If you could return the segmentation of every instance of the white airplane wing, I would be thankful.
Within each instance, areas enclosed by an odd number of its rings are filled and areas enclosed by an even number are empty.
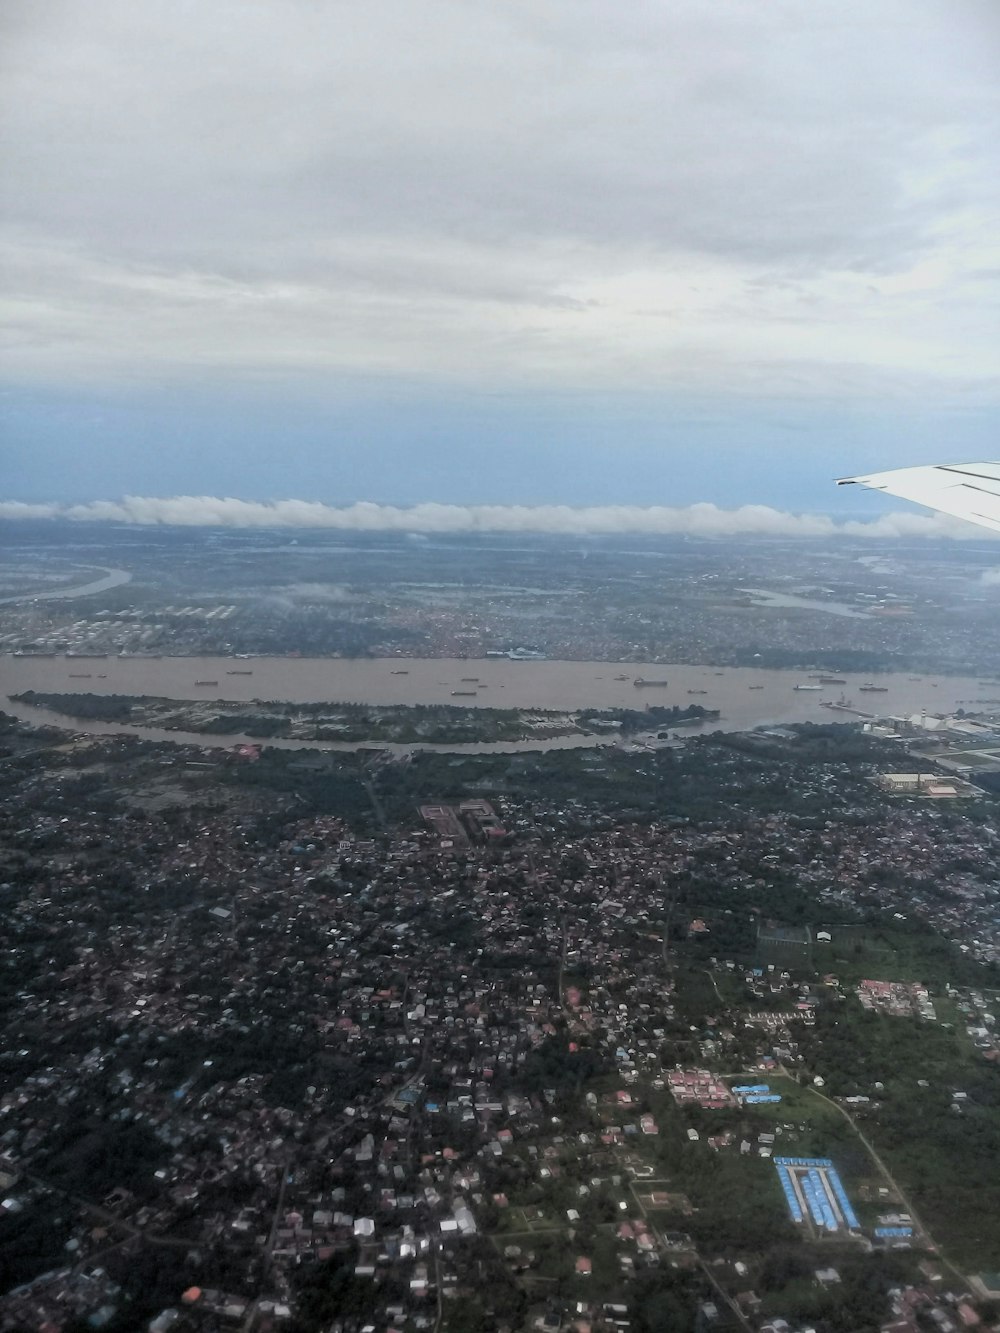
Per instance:
[[[841,479],[838,484],[860,484],[872,489],[903,498],[996,531],[1000,531],[1000,462],[984,462],[963,464],[918,466]]]

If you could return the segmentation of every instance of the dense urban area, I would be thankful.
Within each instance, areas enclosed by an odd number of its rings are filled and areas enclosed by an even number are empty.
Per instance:
[[[361,656],[475,657],[528,650],[556,659],[695,662],[723,666],[836,664],[840,669],[993,672],[1000,655],[996,545],[991,541],[884,543],[871,539],[718,541],[677,537],[425,536],[110,528],[51,523],[9,525],[0,572],[0,650],[202,654],[232,653]],[[96,587],[93,596],[66,600],[65,589]]]
[[[1000,1302],[1000,716],[985,697],[975,710],[829,714],[829,720],[728,732],[700,728],[701,703],[642,698],[632,711],[342,707],[332,734],[329,706],[270,707],[271,731],[245,742],[246,707],[96,694],[83,688],[0,699],[0,890],[5,908],[0,1065],[0,1330],[309,1333],[705,1333],[919,1333],[999,1326]],[[793,592],[780,545],[698,543],[468,546],[456,580],[457,547],[408,542],[405,585],[392,542],[293,546],[275,534],[117,534],[84,553],[38,531],[4,559],[1,650],[9,654],[222,653],[295,652],[483,655],[492,652],[737,664],[756,652],[804,670],[829,652],[838,669],[995,672],[995,598],[986,549],[931,547],[922,554],[799,548]],[[474,754],[447,743],[520,737],[534,728],[537,743]],[[127,565],[132,581],[89,592],[86,583]],[[544,749],[569,732],[586,746]]]

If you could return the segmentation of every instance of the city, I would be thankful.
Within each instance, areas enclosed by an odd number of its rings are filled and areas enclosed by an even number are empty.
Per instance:
[[[1000,1333],[1000,92],[997,0],[184,0],[5,0],[0,9],[0,346],[0,1333]]]
[[[999,1237],[991,1164],[997,1152],[1000,973],[999,824],[991,797],[944,805],[881,791],[876,779],[900,745],[843,724],[776,735],[703,737],[661,752],[502,756],[453,761],[436,754],[379,764],[345,754],[314,765],[285,752],[183,747],[32,729],[10,718],[5,727],[3,883],[9,932],[4,961],[3,1182],[1,1325],[178,1328],[652,1328],[664,1307],[707,1328],[919,1328],[928,1313],[942,1330],[988,1319]],[[777,1162],[832,1162],[848,1212],[827,1228],[786,1202]]]

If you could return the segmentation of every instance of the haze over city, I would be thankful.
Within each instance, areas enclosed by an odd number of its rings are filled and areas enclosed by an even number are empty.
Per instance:
[[[750,505],[876,518],[884,504],[829,487],[834,475],[940,459],[992,457],[1000,418],[997,368],[1000,15],[993,3],[885,0],[881,3],[643,3],[374,4],[34,2],[11,0],[3,14],[5,348],[3,500],[57,504],[182,495],[404,505]]]

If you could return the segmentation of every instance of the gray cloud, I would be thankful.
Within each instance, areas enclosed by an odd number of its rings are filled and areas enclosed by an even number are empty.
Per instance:
[[[379,531],[409,534],[498,533],[541,533],[579,535],[617,534],[678,534],[702,537],[763,536],[818,538],[842,536],[884,539],[923,537],[985,540],[982,530],[944,515],[893,513],[868,521],[837,522],[823,515],[794,514],[755,504],[728,511],[706,502],[683,508],[622,506],[571,507],[559,505],[525,506],[456,505],[425,503],[406,508],[366,502],[340,507],[293,499],[261,503],[230,498],[191,496],[164,498],[130,496],[118,501],[101,500],[81,505],[30,505],[0,501],[0,519],[61,518],[74,521],[206,527],[329,529],[348,532]]]
[[[772,0],[671,0],[500,0],[467,6],[448,0],[214,0],[209,6],[189,0],[7,0],[3,91],[9,373],[24,380],[175,377],[194,372],[337,372],[534,383],[717,387],[744,380],[764,391],[919,394],[925,386],[997,392],[993,352],[997,307],[980,276],[998,264],[985,222],[998,199],[1000,10],[989,0]]]

